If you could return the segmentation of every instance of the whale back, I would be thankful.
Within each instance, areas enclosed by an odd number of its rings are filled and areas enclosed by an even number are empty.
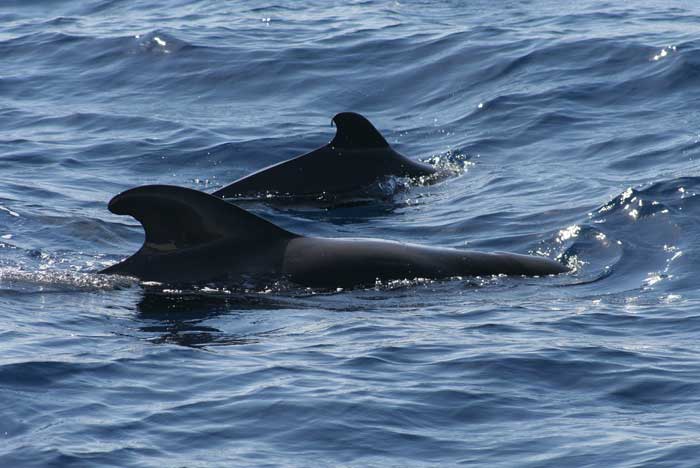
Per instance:
[[[362,115],[350,112],[344,112],[333,117],[332,121],[336,127],[336,134],[330,143],[310,152],[264,168],[254,173],[244,177],[213,193],[213,195],[226,198],[256,196],[269,193],[282,196],[301,197],[344,194],[364,189],[383,177],[389,176],[406,177],[415,177],[433,174],[435,169],[425,164],[413,161],[395,151],[377,129]]]
[[[422,246],[378,239],[329,239],[298,236],[216,197],[190,189],[170,186],[152,185],[129,190],[113,198],[108,207],[113,213],[133,216],[144,226],[145,242],[138,252],[120,263],[105,269],[103,273],[131,275],[141,279],[173,283],[192,283],[226,281],[257,283],[287,277],[294,282],[307,286],[348,286],[373,283],[376,279],[385,280],[408,278],[442,278],[451,276],[508,274],[513,275],[547,275],[569,271],[566,266],[547,258],[507,253],[488,253]]]

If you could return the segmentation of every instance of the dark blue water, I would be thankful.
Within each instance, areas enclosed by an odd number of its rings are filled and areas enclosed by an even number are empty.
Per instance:
[[[700,223],[700,7],[694,2],[507,1],[501,2],[358,1],[352,2],[83,1],[11,0],[0,3],[0,451],[1,466],[526,466],[700,466]],[[133,219],[110,215],[105,204],[116,192],[147,183],[167,183],[211,191],[261,167],[325,144],[332,137],[331,116],[347,109],[368,115],[396,149],[411,157],[451,168],[454,175],[432,186],[397,183],[377,202],[325,209],[253,202],[246,207],[300,234],[376,237],[451,247],[539,254],[569,262],[576,272],[556,278],[467,278],[433,281],[408,279],[356,290],[309,290],[274,284],[262,290],[215,288],[171,289],[93,273],[135,252],[144,232]]]

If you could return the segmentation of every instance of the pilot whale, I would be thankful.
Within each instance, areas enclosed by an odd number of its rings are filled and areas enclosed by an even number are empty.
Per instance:
[[[332,121],[336,127],[336,134],[330,143],[310,152],[282,162],[269,166],[242,178],[214,192],[213,195],[224,198],[246,197],[269,193],[277,195],[307,197],[323,195],[334,195],[351,192],[367,187],[386,176],[409,177],[414,178],[433,175],[437,172],[435,168],[427,164],[414,161],[395,151],[375,127],[362,115],[351,112],[344,112],[333,116]]]
[[[145,232],[145,242],[139,251],[123,261],[105,269],[101,273],[133,276],[145,280],[174,283],[233,282],[247,283],[252,279],[287,279],[302,286],[321,287],[345,287],[372,284],[377,280],[383,280],[505,274],[510,275],[548,275],[566,272],[569,268],[556,261],[542,257],[510,253],[491,253],[432,247],[378,239],[334,238],[307,237],[290,232],[215,196],[187,188],[162,185],[152,185],[130,189],[114,197],[107,206],[111,212],[120,215],[131,215],[141,223]]]

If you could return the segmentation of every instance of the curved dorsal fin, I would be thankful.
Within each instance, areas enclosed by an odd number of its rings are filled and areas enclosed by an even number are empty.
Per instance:
[[[257,243],[263,241],[290,239],[296,235],[238,207],[211,195],[191,189],[164,185],[148,185],[128,190],[114,197],[109,203],[108,208],[112,213],[120,215],[130,215],[138,220],[143,226],[145,233],[145,241],[143,249],[164,252],[199,246],[206,243],[224,239],[235,241]]]
[[[330,143],[331,146],[345,148],[380,148],[389,147],[388,143],[375,127],[363,116],[359,114],[351,112],[345,112],[337,114],[333,117],[332,122],[336,125],[337,129],[336,135]]]

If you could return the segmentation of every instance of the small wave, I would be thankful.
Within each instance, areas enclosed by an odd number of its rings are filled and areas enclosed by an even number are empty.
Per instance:
[[[80,18],[71,16],[59,16],[52,18],[45,21],[43,23],[44,26],[60,26],[60,27],[79,24],[80,22]]]
[[[53,48],[82,41],[86,37],[60,32],[42,32],[35,32],[20,36],[11,38],[4,41],[0,41],[0,52],[10,54],[18,54],[26,50],[25,48],[32,48],[36,49],[47,48]]]
[[[391,291],[429,286],[437,286],[449,284],[460,283],[466,288],[479,288],[496,285],[502,282],[508,276],[501,274],[499,275],[477,276],[456,276],[438,279],[416,277],[418,278],[410,278],[390,280],[376,280],[374,286],[365,289],[371,289],[375,291]],[[344,289],[338,288],[339,292]]]
[[[457,150],[449,150],[444,153],[434,155],[424,159],[421,161],[435,167],[439,172],[443,172],[447,175],[458,176],[462,175],[476,164],[472,161],[472,156],[468,155]],[[432,176],[424,176],[428,178]]]
[[[261,281],[248,284],[230,283],[223,281],[203,284],[165,283],[154,281],[139,281],[135,278],[92,274],[85,277],[72,275],[63,281],[79,284],[86,283],[96,276],[99,281],[105,278],[113,278],[98,284],[103,286],[98,289],[116,289],[127,286],[140,285],[146,295],[144,301],[148,310],[187,309],[189,303],[201,308],[202,304],[212,304],[221,306],[229,309],[234,306],[238,308],[283,308],[298,304],[299,300],[316,296],[329,296],[351,292],[394,291],[428,286],[437,288],[456,283],[462,284],[467,288],[478,288],[500,284],[508,276],[504,275],[476,276],[458,276],[436,279],[419,277],[388,280],[377,280],[370,284],[361,284],[351,287],[311,287],[303,286],[285,279],[266,282]]]
[[[657,370],[651,375],[629,375],[614,391],[610,392],[610,397],[628,404],[646,407],[650,404],[659,404],[666,403],[675,404],[679,402],[696,401],[696,396],[700,387],[697,382],[688,380],[680,379],[671,372]]]
[[[132,278],[71,271],[59,270],[28,271],[18,267],[1,267],[0,272],[0,291],[23,292],[56,292],[79,291],[114,290],[135,286],[137,282]]]
[[[214,282],[203,284],[171,284],[154,281],[141,281],[141,285],[147,293],[182,297],[191,296],[198,296],[214,298],[217,297],[248,297],[248,295],[261,296],[277,293],[282,293],[292,291],[299,290],[299,287],[284,280],[276,281],[252,281],[248,283],[238,283]]]
[[[666,214],[680,210],[693,198],[700,192],[700,177],[684,177],[675,179],[656,182],[644,187],[629,187],[620,194],[598,209],[592,216],[598,222],[604,222],[613,216],[622,214],[633,220],[638,220],[660,214]]]
[[[580,225],[574,225],[559,231],[555,243],[566,249],[557,256],[557,259],[571,268],[577,278],[576,284],[585,284],[601,280],[609,276],[622,257],[623,251],[621,242],[610,238],[606,233],[592,226]]]
[[[669,212],[669,208],[662,203],[655,200],[647,201],[641,192],[630,187],[621,194],[597,210],[597,214],[608,216],[620,213],[624,214],[635,220],[651,216],[660,213],[665,214]]]
[[[554,240],[547,243],[536,252],[548,255],[554,255],[573,269],[575,282],[563,282],[563,286],[586,285],[599,282],[614,275],[617,280],[597,286],[597,294],[622,294],[625,299],[654,290],[673,289],[673,281],[684,273],[685,250],[690,247],[682,235],[690,214],[698,207],[696,193],[700,188],[700,178],[684,177],[654,183],[644,187],[628,188],[611,200],[589,214],[586,222],[560,230]]]

